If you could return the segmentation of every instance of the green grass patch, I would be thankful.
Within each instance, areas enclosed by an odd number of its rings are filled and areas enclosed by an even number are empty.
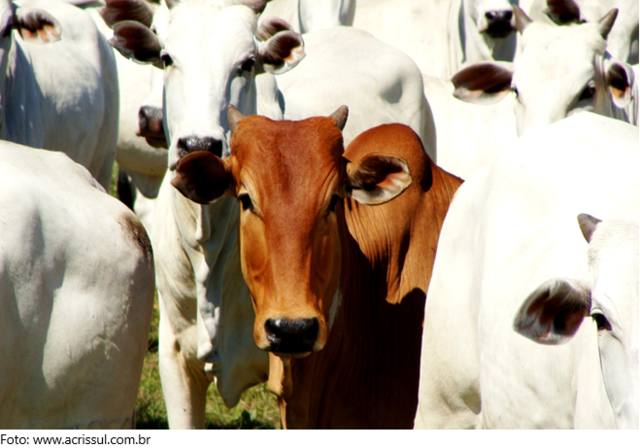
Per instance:
[[[249,389],[244,392],[238,405],[230,409],[225,406],[215,386],[209,387],[206,408],[206,427],[210,429],[266,429],[279,427],[279,413],[275,396],[266,390],[264,384]],[[158,310],[157,298],[153,313],[148,345],[149,349],[144,361],[141,383],[139,388],[136,406],[136,427],[140,429],[159,429],[168,427],[166,411],[162,395],[158,366]]]

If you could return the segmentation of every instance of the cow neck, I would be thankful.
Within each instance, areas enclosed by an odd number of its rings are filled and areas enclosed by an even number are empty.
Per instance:
[[[461,181],[432,165],[430,184],[410,189],[403,193],[407,216],[400,224],[388,222],[398,216],[384,214],[385,206],[361,206],[346,200],[344,214],[338,209],[343,264],[341,283],[342,302],[324,350],[303,359],[293,360],[282,368],[280,380],[282,396],[280,406],[283,425],[290,428],[314,427],[365,428],[412,428],[417,404],[421,338],[426,292],[430,278],[438,235],[448,206]]]

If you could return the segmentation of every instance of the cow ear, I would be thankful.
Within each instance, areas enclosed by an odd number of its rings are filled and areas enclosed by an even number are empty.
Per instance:
[[[363,159],[357,166],[352,162],[347,164],[347,191],[352,198],[361,204],[374,205],[385,203],[395,198],[411,185],[412,181],[407,162],[400,158],[375,155],[370,155]]]
[[[543,283],[526,299],[517,314],[514,323],[514,330],[520,334],[538,343],[550,345],[557,345],[568,341],[578,330],[585,316],[589,315],[591,305],[590,290],[578,282],[561,279],[553,279]]]
[[[581,23],[580,14],[580,9],[574,0],[547,0],[547,7],[545,12],[555,23],[560,24]]]
[[[631,67],[626,64],[617,62],[612,62],[609,66],[605,75],[605,81],[611,95],[612,100],[617,107],[624,108],[628,106],[631,101],[632,91],[632,87],[635,81],[635,75]]]
[[[457,98],[466,102],[491,104],[497,102],[505,95],[511,91],[512,71],[498,64],[487,62],[483,62],[470,65],[456,73],[451,80],[455,89],[453,95]]]
[[[613,8],[607,12],[604,16],[599,19],[598,24],[599,30],[602,37],[606,40],[615,22],[618,15],[618,8]]]
[[[107,0],[105,7],[100,10],[100,14],[107,25],[111,27],[118,22],[127,20],[131,20],[139,22],[147,27],[151,27],[154,11],[148,2],[144,0]]]
[[[301,35],[293,31],[288,23],[281,19],[275,18],[269,18],[262,23],[256,32],[256,36],[258,40],[258,57],[259,67],[258,72],[267,72],[275,74],[281,74],[287,72],[298,64],[305,57],[304,47],[304,43]]]
[[[18,7],[13,20],[12,28],[17,30],[21,36],[23,40],[31,42],[48,43],[54,42],[60,40],[62,32],[59,22],[47,11],[40,9],[25,7]]]
[[[164,69],[160,56],[162,47],[158,38],[149,28],[136,21],[128,20],[116,23],[113,27],[113,36],[111,39],[111,45],[127,58],[135,60],[142,63],[149,63],[161,69]]]
[[[210,152],[206,151],[194,151],[181,158],[177,163],[175,176],[170,183],[187,198],[197,203],[203,204],[207,204],[221,196],[233,185],[233,179],[224,161]]]

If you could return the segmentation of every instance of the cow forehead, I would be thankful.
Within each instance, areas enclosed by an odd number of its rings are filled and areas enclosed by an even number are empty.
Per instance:
[[[180,3],[171,10],[168,27],[167,46],[175,45],[182,41],[186,40],[193,52],[198,53],[204,58],[208,55],[200,53],[203,49],[208,50],[209,43],[222,49],[231,44],[253,44],[253,38],[257,24],[257,16],[250,8],[240,5],[224,6],[223,2],[210,2],[194,0]]]
[[[567,79],[573,84],[577,78],[593,75],[593,57],[604,52],[605,42],[599,34],[595,24],[590,24],[563,26],[558,26],[535,22],[527,27],[523,36],[521,49],[514,61],[514,83],[520,88],[523,82],[527,80],[543,78],[548,81]],[[572,75],[570,80],[568,74]]]
[[[274,121],[265,117],[255,116],[243,119],[233,132],[231,141],[232,169],[234,176],[242,184],[249,182],[255,187],[266,186],[269,191],[286,190],[293,193],[298,189],[308,196],[318,190],[311,190],[317,183],[340,174],[342,147],[342,136],[330,118],[316,117],[299,121]]]

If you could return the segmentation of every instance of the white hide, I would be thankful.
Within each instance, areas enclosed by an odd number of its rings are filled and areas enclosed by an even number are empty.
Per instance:
[[[261,15],[260,21],[273,17],[281,18],[287,21],[292,27],[296,31],[303,33],[325,28],[329,28],[342,25],[352,25],[356,6],[356,0],[271,0]]]
[[[607,40],[607,50],[615,59],[632,64],[638,64],[638,48],[639,4],[638,0],[572,0],[579,6],[581,19],[592,22],[597,20],[613,8],[618,8],[619,14]],[[547,8],[546,0],[533,0],[529,9],[522,8],[535,20],[549,20],[545,12]]]
[[[453,97],[454,88],[451,82],[430,77],[423,76],[424,92],[432,112],[435,125],[438,151],[436,161],[439,167],[463,179],[467,178],[474,171],[492,160],[495,153],[517,135],[513,100],[506,99],[494,104],[472,104]]]
[[[523,301],[543,282],[551,278],[589,279],[586,254],[587,244],[580,233],[576,217],[583,212],[605,219],[617,218],[636,220],[640,217],[640,179],[636,174],[640,158],[637,127],[589,113],[579,113],[522,138],[503,150],[488,169],[476,172],[458,190],[443,225],[427,300],[422,345],[419,402],[415,427],[554,428],[598,428],[614,426],[614,417],[602,382],[595,322],[586,319],[574,338],[566,344],[555,347],[541,346],[513,331],[514,318]]]
[[[367,32],[350,27],[336,27],[303,34],[307,56],[294,70],[277,77],[277,83],[284,96],[285,118],[297,120],[316,115],[328,115],[343,104],[349,107],[349,117],[343,130],[345,145],[363,131],[380,124],[396,122],[408,125],[421,137],[426,150],[435,161],[436,153],[435,133],[432,115],[423,93],[422,77],[415,63],[403,53],[375,38]]]
[[[115,154],[118,121],[118,82],[116,66],[111,48],[86,13],[64,2],[49,0],[29,0],[17,8],[18,13],[24,13],[37,8],[45,10],[59,22],[61,35],[58,41],[45,43],[37,40],[25,40],[14,30],[7,36],[0,38],[0,138],[35,147],[63,151],[75,161],[87,167],[104,188],[108,188]],[[3,15],[8,14],[9,0],[2,0],[0,8]]]
[[[434,0],[418,2],[414,0],[358,0],[354,19],[353,26],[367,31],[382,41],[405,53],[413,59],[423,74],[439,78],[448,78],[450,74],[448,67],[448,17],[451,0]]]
[[[134,408],[145,354],[154,293],[153,255],[144,230],[138,220],[126,207],[105,193],[86,169],[72,161],[64,154],[27,147],[3,141],[0,145],[0,234],[0,274],[2,278],[0,300],[0,428],[131,428],[134,424]]]

